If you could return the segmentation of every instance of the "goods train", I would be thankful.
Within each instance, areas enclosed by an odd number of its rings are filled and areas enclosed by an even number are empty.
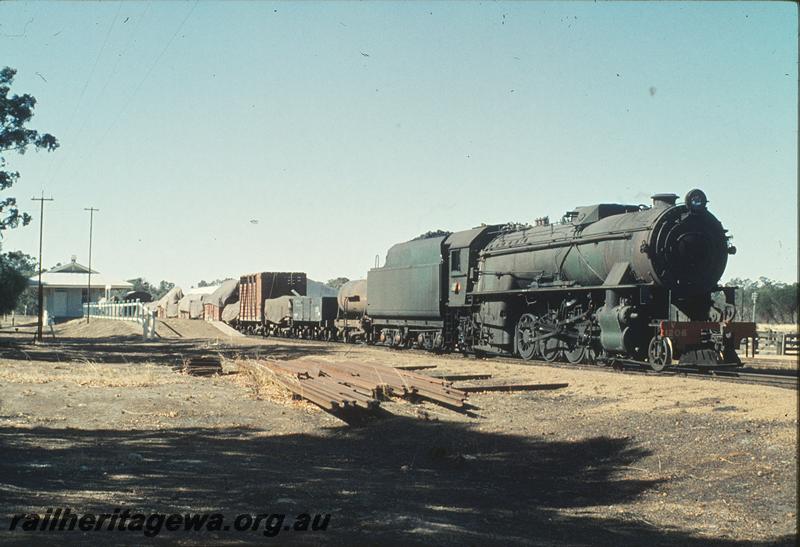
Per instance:
[[[389,248],[384,265],[370,270],[366,279],[344,284],[337,299],[308,297],[296,290],[279,298],[266,299],[257,329],[262,334],[373,343],[395,347],[417,347],[435,351],[456,351],[570,362],[638,361],[658,370],[675,363],[712,366],[741,364],[735,351],[742,339],[755,336],[755,323],[733,322],[735,313],[734,288],[718,286],[728,259],[736,250],[719,220],[708,210],[706,194],[696,189],[689,192],[681,204],[675,194],[654,194],[652,205],[597,204],[568,211],[558,223],[542,217],[532,225],[483,225],[469,230],[408,241]]]

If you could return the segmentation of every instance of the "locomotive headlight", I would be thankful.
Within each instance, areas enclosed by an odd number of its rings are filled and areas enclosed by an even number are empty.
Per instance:
[[[705,211],[708,201],[704,191],[697,189],[693,189],[686,194],[685,201],[686,206],[691,213],[699,213]]]

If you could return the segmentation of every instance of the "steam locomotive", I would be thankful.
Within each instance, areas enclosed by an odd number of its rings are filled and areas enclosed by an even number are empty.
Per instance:
[[[733,322],[736,310],[734,288],[718,286],[729,256],[737,251],[719,220],[708,210],[706,194],[694,188],[680,204],[676,194],[654,194],[652,205],[597,204],[568,211],[558,223],[539,218],[534,225],[483,225],[469,230],[399,243],[389,249],[384,265],[370,270],[365,284],[349,285],[336,306],[329,306],[327,338],[358,339],[394,347],[417,347],[437,351],[456,351],[518,356],[523,359],[566,360],[570,363],[627,360],[645,363],[659,371],[673,363],[712,366],[741,364],[735,351],[743,338],[755,336],[755,324]],[[289,319],[289,333],[313,332]],[[345,331],[341,329],[341,317],[350,319]]]

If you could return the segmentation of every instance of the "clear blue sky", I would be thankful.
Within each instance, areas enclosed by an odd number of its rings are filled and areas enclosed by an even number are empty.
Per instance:
[[[797,7],[792,3],[366,2],[362,3],[148,2],[0,2],[0,65],[19,69],[14,91],[31,93],[39,100],[32,126],[55,134],[62,141],[59,151],[8,157],[23,178],[11,191],[25,203],[42,189],[54,198],[45,215],[45,265],[87,255],[89,205],[102,209],[95,217],[94,265],[106,275],[171,280],[181,285],[260,270],[303,270],[312,278],[361,277],[389,246],[431,229],[465,229],[483,222],[525,221],[595,202],[648,203],[650,194],[705,189],[713,211],[731,231],[739,253],[730,260],[725,278],[766,276],[786,281],[797,280]],[[7,232],[2,247],[37,254],[38,210],[31,226]]]

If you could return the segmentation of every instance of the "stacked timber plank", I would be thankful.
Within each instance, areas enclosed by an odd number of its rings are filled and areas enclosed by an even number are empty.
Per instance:
[[[220,356],[216,355],[206,354],[208,355],[194,356],[184,360],[181,368],[184,373],[196,376],[209,376],[222,373],[222,366]]]
[[[261,361],[263,365],[275,374],[276,380],[298,396],[308,400],[331,412],[347,409],[375,409],[380,401],[392,397],[423,399],[454,409],[465,408],[466,392],[453,388],[451,382],[405,370],[399,370],[388,366],[371,364],[333,363],[304,360],[292,361]]]

